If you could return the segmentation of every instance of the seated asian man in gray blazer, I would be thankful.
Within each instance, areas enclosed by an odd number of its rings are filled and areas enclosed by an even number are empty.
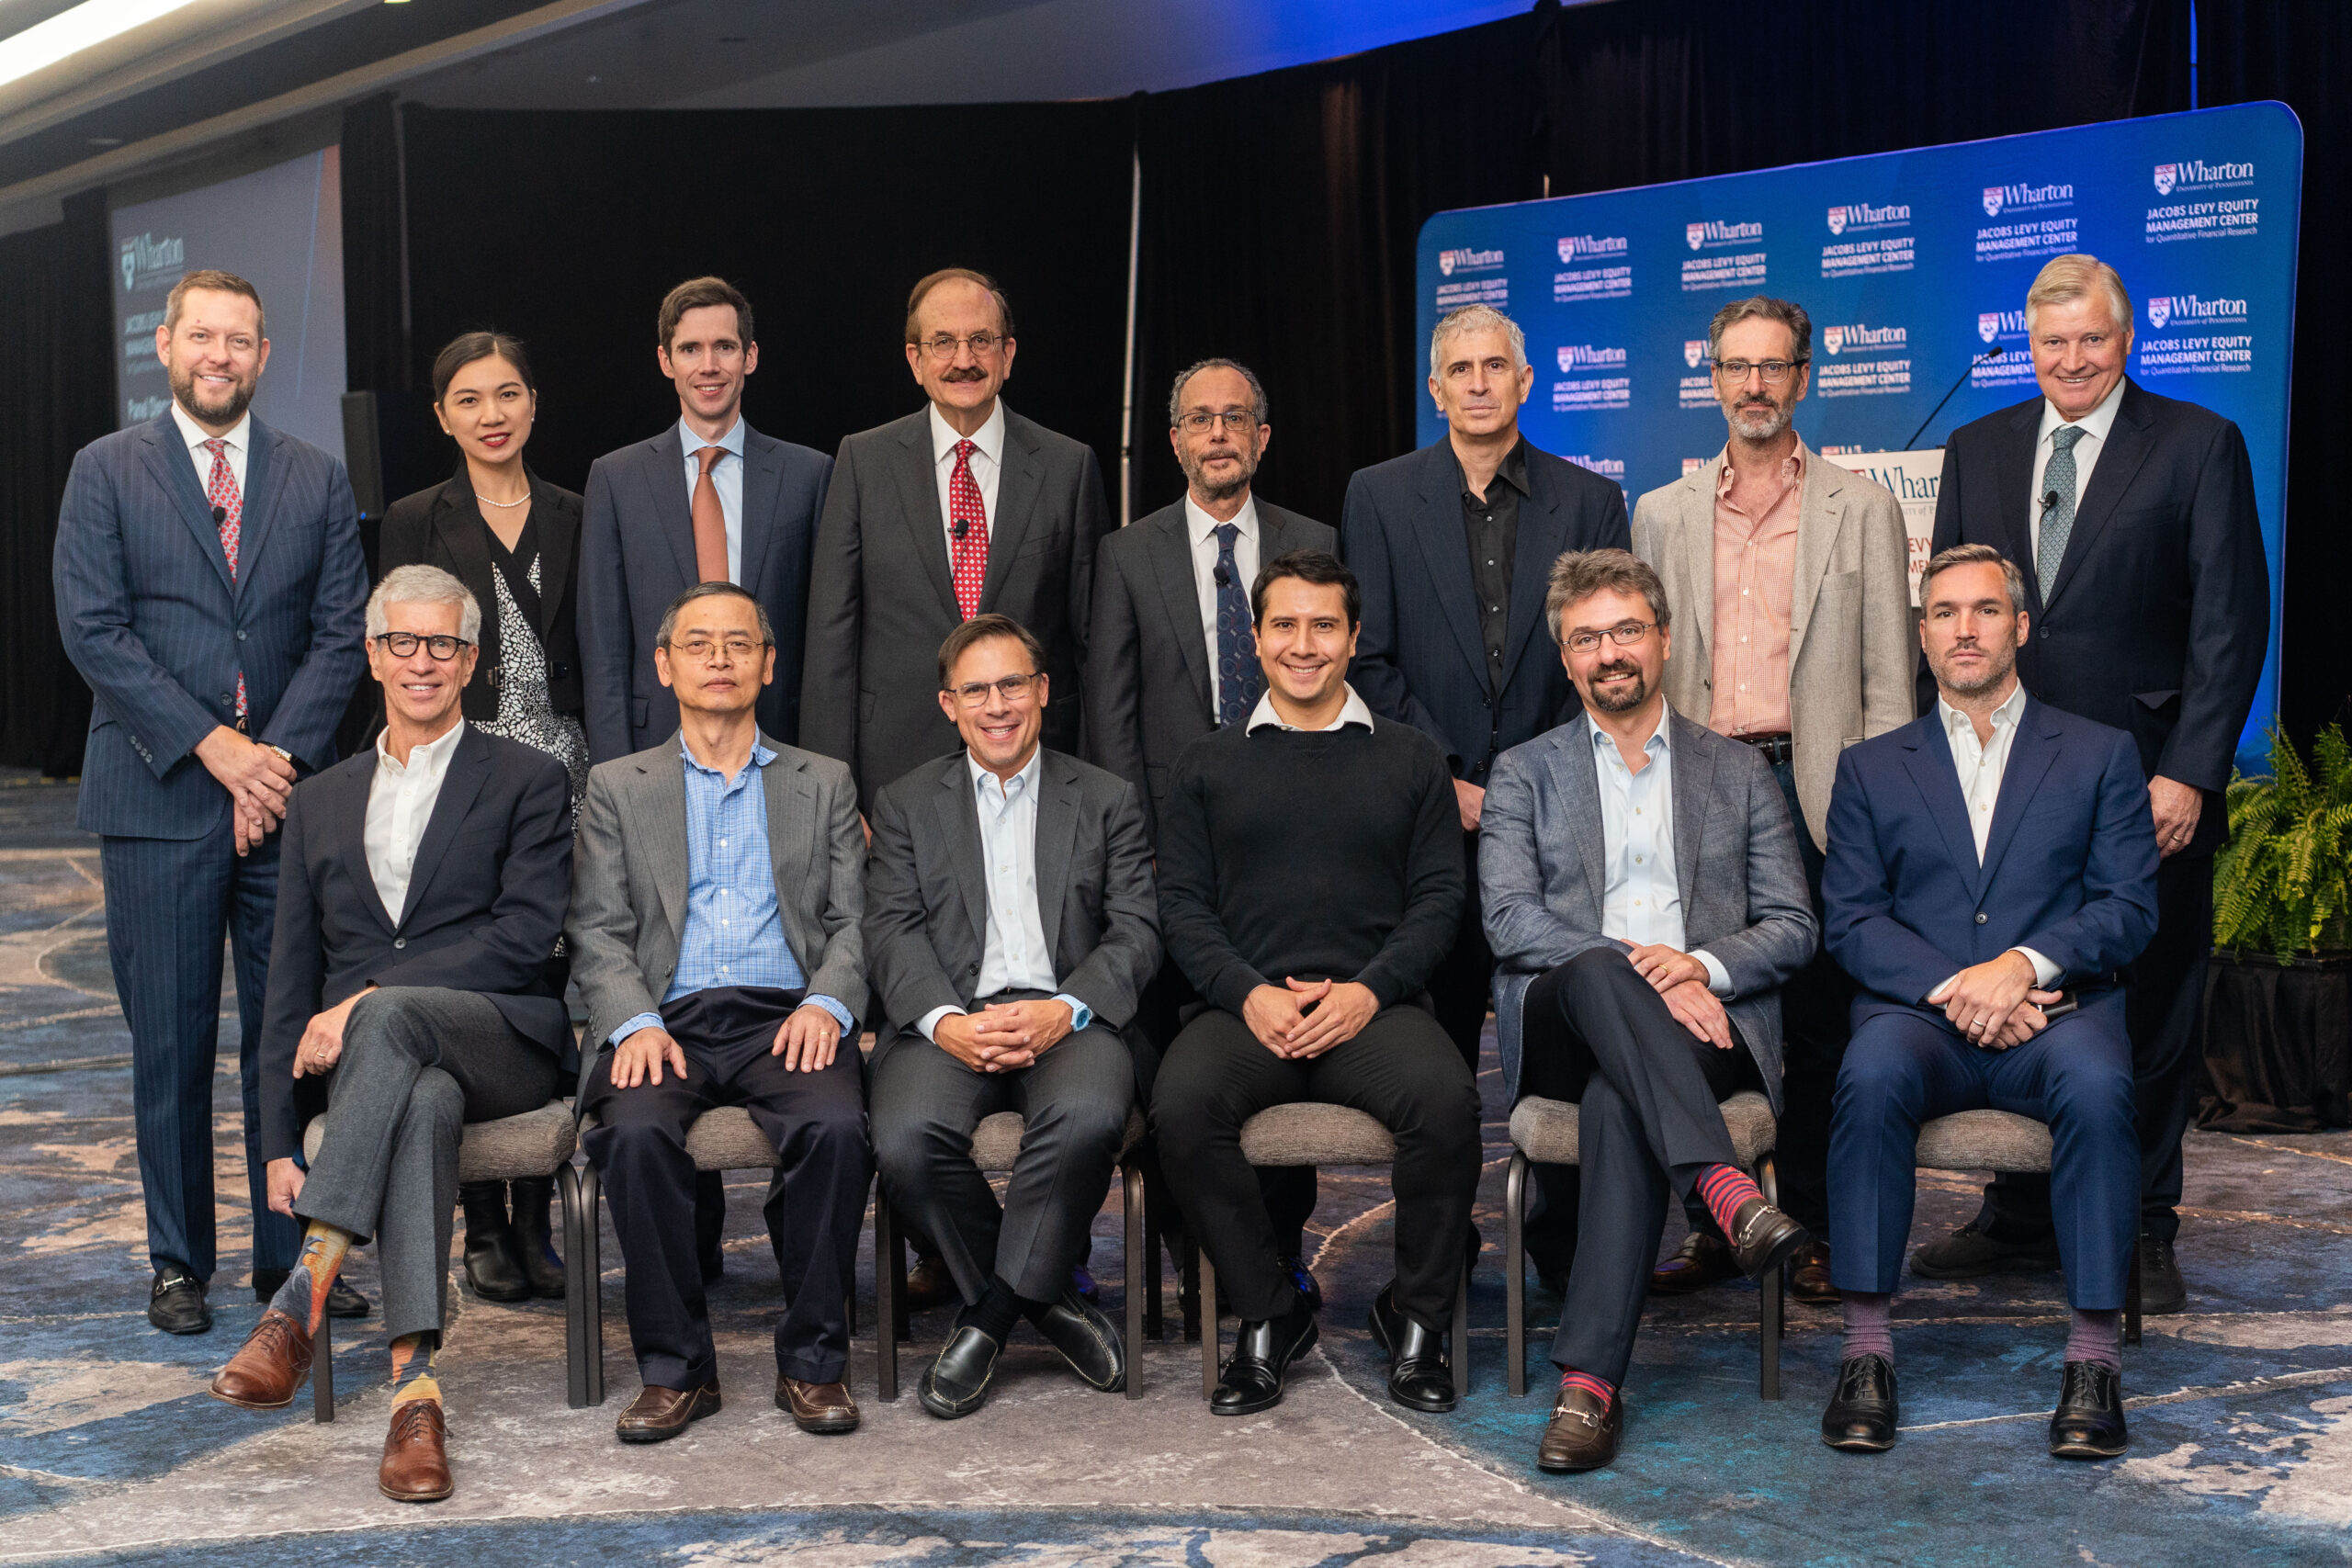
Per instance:
[[[884,1024],[873,1059],[872,1124],[881,1179],[890,1200],[939,1245],[964,1303],[953,1337],[920,1382],[920,1403],[943,1419],[967,1415],[984,1404],[1000,1351],[1017,1320],[1026,1315],[1088,1383],[1107,1393],[1125,1387],[1125,1350],[1114,1325],[1073,1288],[1133,1105],[1133,1063],[1121,1035],[1159,960],[1157,898],[1138,791],[1125,780],[1040,745],[1049,683],[1042,644],[1016,621],[991,613],[967,621],[946,638],[938,655],[941,706],[964,738],[964,750],[918,767],[880,792],[874,809],[865,934]],[[986,1115],[1020,1111],[1026,1128],[1002,1206],[969,1156],[970,1135]]]

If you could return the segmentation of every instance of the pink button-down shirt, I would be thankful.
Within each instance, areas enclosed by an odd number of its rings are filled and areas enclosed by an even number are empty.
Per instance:
[[[1780,490],[1758,515],[1744,512],[1732,502],[1735,471],[1726,458],[1719,471],[1713,513],[1713,581],[1711,728],[1728,736],[1784,734],[1792,728],[1789,701],[1791,631],[1803,467],[1801,447],[1782,461]]]

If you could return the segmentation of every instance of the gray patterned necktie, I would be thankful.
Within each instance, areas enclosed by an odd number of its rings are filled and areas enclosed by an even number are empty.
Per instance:
[[[2059,569],[2064,557],[2077,507],[2077,473],[2074,448],[2086,433],[2079,424],[2064,424],[2052,434],[2053,453],[2045,469],[2042,495],[2056,497],[2041,516],[2036,566],[2041,598],[2045,605],[2053,593]]]

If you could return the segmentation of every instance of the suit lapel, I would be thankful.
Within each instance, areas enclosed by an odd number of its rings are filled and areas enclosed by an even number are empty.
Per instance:
[[[2038,499],[2032,495],[2032,468],[2042,400],[2037,400],[2021,406],[2010,420],[2009,434],[1999,449],[1996,507],[1997,537],[1984,542],[1996,544],[2021,569],[2035,599],[2034,609],[2041,608],[2030,519],[2038,509]]]
[[[1534,630],[1543,621],[1551,568],[1566,547],[1566,524],[1559,512],[1559,498],[1553,491],[1545,465],[1530,464],[1531,491],[1520,512],[1503,660],[1500,668],[1500,680],[1509,682]]]
[[[544,642],[551,637],[577,553],[578,518],[559,504],[553,487],[535,475],[529,476],[533,497],[530,513],[537,522],[542,566],[540,593],[543,621],[539,628]]]
[[[492,768],[490,745],[481,732],[469,725],[459,739],[444,777],[414,858],[400,925],[404,926],[424,902],[447,850],[490,777]]]
[[[624,816],[640,825],[649,838],[657,897],[673,938],[683,943],[689,877],[691,868],[686,816],[685,784],[678,733],[673,730],[656,762],[640,766],[635,809]]]
[[[180,515],[215,570],[225,591],[235,592],[220,544],[218,526],[211,519],[210,509],[177,427],[168,412],[149,428],[141,455],[153,478],[172,498]]]
[[[1420,468],[1419,504],[1410,523],[1410,533],[1424,563],[1428,581],[1470,668],[1476,673],[1481,685],[1493,689],[1487,673],[1483,637],[1476,611],[1476,596],[1462,516],[1457,467],[1447,440],[1442,439],[1425,451]]]
[[[1799,516],[1792,587],[1789,667],[1792,671],[1797,666],[1811,610],[1825,581],[1843,520],[1846,471],[1826,462],[1800,443],[1804,472],[1799,501]]]
[[[952,619],[960,619],[956,601],[929,437],[929,416],[926,410],[901,422],[899,436],[899,457],[893,467],[899,493],[901,517],[910,531],[916,558],[921,562],[944,608]]]
[[[2019,719],[1999,788],[1979,879],[1979,889],[1988,886],[2014,838],[2019,821],[2056,759],[2059,750],[2052,742],[2058,732],[2038,704],[2029,697]]]
[[[770,546],[783,472],[782,445],[746,427],[741,525],[740,585],[756,591]]]
[[[1214,724],[1205,645],[1206,629],[1202,621],[1185,515],[1181,502],[1170,517],[1151,525],[1145,553],[1170,624],[1170,634],[1177,646],[1201,706]],[[1272,560],[1273,532],[1262,508],[1260,513],[1263,559]]]
[[[1670,728],[1671,794],[1674,815],[1673,836],[1679,897],[1687,920],[1694,896],[1696,871],[1713,791],[1715,760],[1712,749],[1703,746],[1697,727],[1668,709],[1667,722]]]
[[[284,488],[283,438],[254,418],[248,425],[248,449],[240,533],[237,580],[239,590],[252,579],[272,530]]]
[[[1591,918],[1597,927],[1605,900],[1607,883],[1606,851],[1599,788],[1593,759],[1589,721],[1579,717],[1569,720],[1562,744],[1551,750],[1546,762],[1569,809],[1566,815],[1592,900]]]
[[[1080,792],[1075,768],[1060,756],[1048,753],[1040,768],[1034,859],[1038,896],[1040,928],[1047,943],[1047,957],[1058,976],[1063,968],[1057,944],[1079,815]]]
[[[322,803],[327,806],[335,852],[343,863],[346,877],[359,892],[359,903],[379,922],[387,937],[395,933],[396,927],[382,901],[367,860],[365,843],[366,816],[378,763],[373,744],[361,753],[364,764],[337,769],[333,775],[322,775],[311,787],[331,790]]]
[[[1939,711],[1934,710],[1916,721],[1904,742],[1905,764],[1942,836],[1948,852],[1974,893],[1982,885],[1982,869],[1978,861],[1965,798],[1962,793],[1949,739],[1940,728]]]
[[[993,609],[1035,517],[1044,486],[1044,469],[1025,424],[1007,409],[1003,454],[999,480],[997,515],[989,520],[988,559],[978,608],[984,613]]]
[[[2045,596],[2052,600],[2070,589],[2080,569],[2115,512],[2116,504],[2154,447],[2149,428],[2153,422],[2135,385],[2128,384],[2109,434],[2107,447],[2100,455],[2081,502],[2057,575],[2056,591]]]
[[[1679,498],[1679,524],[1670,558],[1671,567],[1680,581],[1681,601],[1692,608],[1679,634],[1692,645],[1691,656],[1703,680],[1713,668],[1708,646],[1713,606],[1713,488],[1724,460],[1723,454],[1687,478]]]
[[[469,478],[462,469],[440,490],[433,507],[430,522],[444,548],[457,566],[457,575],[469,585],[495,592],[491,581],[492,566],[484,527],[475,525],[469,514],[474,500]],[[496,613],[494,603],[483,604],[485,622],[493,618]]]
[[[775,759],[762,770],[763,793],[774,882],[780,895],[812,874],[816,848],[814,791],[804,762],[789,761],[780,750]],[[775,744],[763,734],[759,743],[776,750]],[[779,897],[779,907],[788,901]]]
[[[675,423],[647,444],[639,469],[641,480],[647,485],[652,510],[670,546],[684,582],[691,586],[700,581],[699,567],[694,542],[690,493],[684,486],[682,441]]]
[[[965,905],[978,952],[984,953],[987,929],[988,894],[983,850],[973,784],[964,753],[959,752],[946,761],[940,776],[940,789],[934,807],[950,850],[951,871]]]

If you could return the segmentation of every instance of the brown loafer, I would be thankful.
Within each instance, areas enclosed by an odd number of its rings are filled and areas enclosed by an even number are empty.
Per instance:
[[[693,1422],[718,1412],[721,1406],[720,1388],[716,1380],[702,1387],[684,1391],[647,1384],[616,1421],[616,1431],[619,1440],[628,1443],[654,1443],[673,1438]]]
[[[906,1279],[906,1307],[909,1312],[924,1312],[961,1298],[944,1259],[919,1256]]]
[[[247,1409],[276,1409],[289,1406],[312,1365],[315,1345],[306,1327],[280,1310],[266,1310],[243,1346],[213,1380],[209,1390],[215,1398]]]
[[[379,1471],[379,1490],[390,1500],[416,1503],[435,1502],[448,1497],[455,1488],[446,1454],[446,1428],[441,1403],[436,1399],[420,1398],[396,1404],[392,1409]]]
[[[860,1422],[860,1412],[844,1382],[808,1382],[779,1374],[775,1390],[776,1406],[788,1412],[802,1430],[818,1435],[842,1434],[855,1430]]]
[[[1758,1279],[1787,1259],[1812,1238],[1804,1227],[1759,1196],[1745,1201],[1736,1214],[1730,1231],[1733,1258],[1739,1270],[1751,1280]]]
[[[1537,1464],[1543,1471],[1558,1473],[1584,1472],[1607,1466],[1616,1458],[1623,1422],[1623,1399],[1622,1393],[1605,1404],[1584,1389],[1563,1389],[1539,1448]]]
[[[1815,1238],[1792,1256],[1790,1294],[1800,1303],[1822,1305],[1838,1305],[1842,1298],[1831,1280],[1829,1245]]]
[[[1652,1294],[1673,1296],[1692,1293],[1736,1276],[1738,1271],[1727,1246],[1709,1233],[1691,1231],[1676,1252],[1653,1269],[1649,1288]]]

